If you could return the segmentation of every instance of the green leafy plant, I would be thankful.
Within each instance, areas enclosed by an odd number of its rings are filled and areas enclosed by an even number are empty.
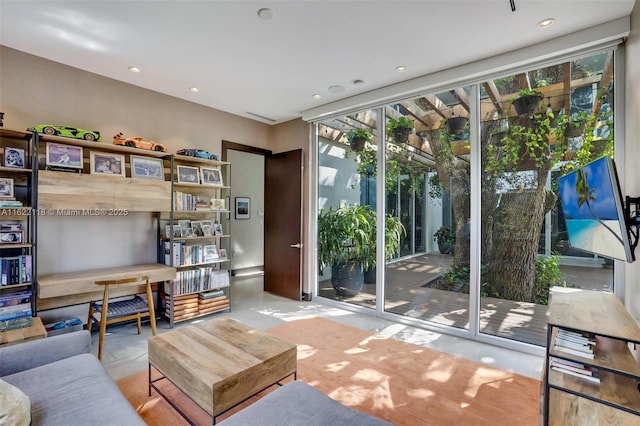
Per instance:
[[[376,265],[376,211],[367,206],[349,205],[337,208],[332,207],[320,210],[318,217],[318,259],[320,268],[344,265],[350,262],[361,262],[365,271]],[[406,231],[399,218],[387,214],[385,221],[385,252],[387,260],[393,257],[399,246],[401,237]]]
[[[533,96],[535,96],[540,98],[544,98],[544,96],[542,92],[532,89],[525,88],[525,89],[520,90],[518,93],[518,97]]]
[[[564,275],[559,268],[560,255],[555,253],[550,256],[539,256],[536,258],[535,273],[535,303],[544,305],[548,305],[549,291],[552,286],[558,286],[567,287]]]
[[[402,116],[397,119],[391,118],[389,118],[387,125],[387,131],[392,132],[396,130],[394,129],[401,128],[407,128],[411,129],[414,128],[414,123],[410,120],[403,116]]]
[[[363,129],[356,129],[348,132],[346,134],[347,139],[350,141],[355,138],[362,138],[366,140],[368,142],[370,142],[372,136],[371,132],[368,131]]]

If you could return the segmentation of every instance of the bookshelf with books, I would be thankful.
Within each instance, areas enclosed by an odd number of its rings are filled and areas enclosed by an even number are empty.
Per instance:
[[[607,292],[554,287],[551,291],[545,369],[543,377],[543,419],[545,425],[618,424],[640,424],[640,368],[630,350],[640,342],[640,328],[615,295]]]
[[[17,329],[34,326],[33,318],[37,313],[37,286],[35,282],[36,250],[35,240],[37,212],[37,153],[38,135],[30,132],[11,130],[0,127],[0,309],[0,333],[4,333]]]
[[[162,313],[169,320],[171,328],[177,322],[230,309],[230,297],[229,250],[230,244],[228,195],[230,187],[223,183],[231,164],[221,161],[176,155],[170,158],[168,166],[172,172],[172,209],[159,216],[160,247],[159,254],[159,262],[175,267],[177,271],[176,278],[164,284],[162,294]]]

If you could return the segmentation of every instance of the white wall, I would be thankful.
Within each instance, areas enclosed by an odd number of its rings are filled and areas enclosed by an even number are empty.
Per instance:
[[[640,196],[640,172],[637,164],[640,159],[640,52],[640,4],[636,2],[631,18],[631,31],[625,47],[625,92],[624,97],[625,119],[625,141],[624,176],[621,180],[624,194],[636,197]],[[625,271],[625,304],[636,321],[640,322],[640,249],[636,249],[636,255],[637,261],[631,264],[626,264]]]
[[[264,213],[264,191],[265,159],[263,155],[227,149],[227,159],[231,164],[231,209],[234,213],[231,216],[231,257],[231,271],[246,268],[260,267],[264,265],[264,216],[260,213]],[[242,220],[235,220],[235,214],[235,197],[250,197],[250,219]]]

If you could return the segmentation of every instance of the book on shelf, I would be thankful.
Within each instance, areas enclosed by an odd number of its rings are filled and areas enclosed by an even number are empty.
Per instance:
[[[558,328],[554,344],[554,349],[560,351],[579,356],[582,356],[590,359],[594,359],[594,350],[596,343],[595,336],[588,333],[581,333]]]
[[[0,332],[8,331],[22,328],[31,327],[33,324],[33,316],[26,316],[20,318],[3,321],[0,321]]]
[[[599,372],[596,368],[580,363],[559,358],[554,357],[550,357],[550,367],[556,367],[559,369],[563,369],[567,370],[587,376],[595,377],[599,377]]]
[[[551,370],[556,371],[589,381],[595,383],[600,383],[599,371],[596,368],[579,363],[566,360],[554,357],[550,357],[550,366]]]
[[[555,344],[554,346],[554,350],[562,352],[569,354],[578,356],[590,359],[594,359],[594,353],[589,351],[578,350],[569,348]]]

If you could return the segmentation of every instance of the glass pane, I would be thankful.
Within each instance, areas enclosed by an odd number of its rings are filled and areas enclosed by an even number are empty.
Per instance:
[[[578,165],[583,165],[602,155],[613,155],[612,111],[609,103],[613,81],[613,51],[483,83],[485,97],[481,101],[481,245],[480,332],[538,345],[546,345],[546,306],[550,287],[555,285],[613,291],[613,262],[570,248],[558,195],[557,178]]]
[[[447,92],[424,96],[387,107],[386,183],[387,213],[399,220],[404,229],[397,259],[387,261],[385,273],[385,311],[459,328],[468,328],[469,286],[469,196],[470,192],[469,167],[469,88],[458,88]],[[410,125],[409,137],[399,129],[407,121]]]
[[[376,287],[376,188],[375,183],[377,146],[376,111],[364,111],[320,123],[318,147],[318,213],[319,296],[375,309]]]

